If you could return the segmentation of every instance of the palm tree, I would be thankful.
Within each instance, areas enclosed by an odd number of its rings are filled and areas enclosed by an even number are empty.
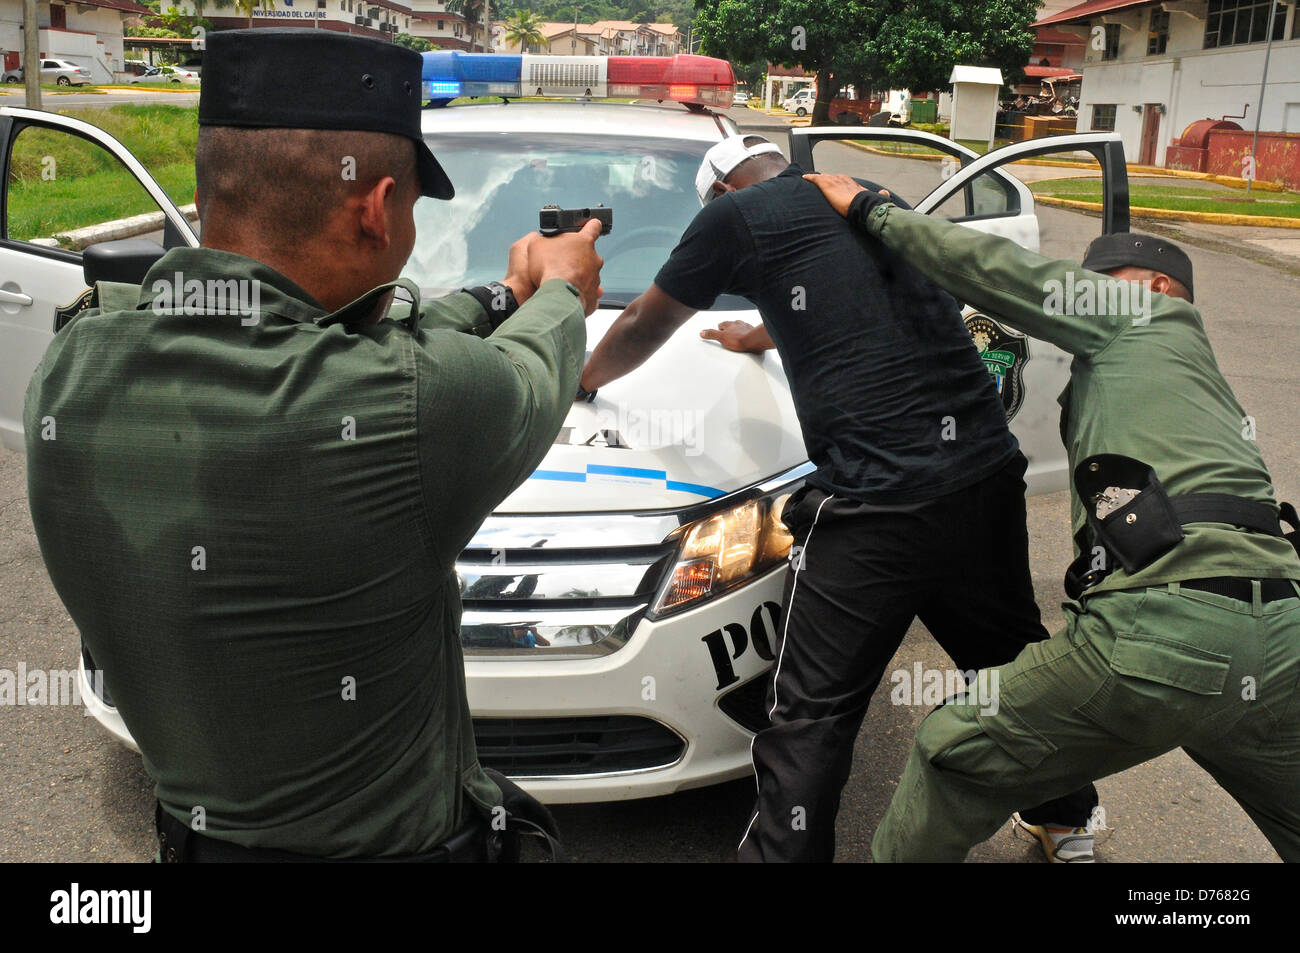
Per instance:
[[[274,9],[274,0],[233,0],[233,5],[237,13],[246,16],[250,29],[252,25],[252,16],[253,10],[258,8],[265,9]]]
[[[482,15],[484,6],[484,0],[446,0],[445,9],[450,13],[462,16],[469,28],[470,46],[471,51],[473,50],[475,29]],[[486,51],[486,41],[483,47]]]
[[[512,17],[507,18],[504,36],[507,43],[519,45],[521,52],[529,52],[529,46],[542,44],[546,39],[539,26],[543,21],[539,15],[532,11],[517,9]]]

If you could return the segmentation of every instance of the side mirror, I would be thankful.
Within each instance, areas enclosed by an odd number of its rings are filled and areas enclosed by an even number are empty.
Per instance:
[[[92,286],[98,281],[109,281],[136,284],[142,283],[148,271],[165,253],[164,247],[151,239],[129,238],[90,245],[83,250],[83,279],[88,286]]]

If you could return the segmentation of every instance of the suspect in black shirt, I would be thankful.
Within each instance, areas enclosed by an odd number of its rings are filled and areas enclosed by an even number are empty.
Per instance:
[[[711,200],[696,216],[654,281],[659,290],[692,311],[710,309],[720,294],[738,295],[754,303],[782,359],[809,457],[819,469],[808,481],[828,493],[869,503],[896,504],[930,500],[976,483],[1006,465],[1019,447],[1007,426],[1003,404],[961,318],[957,302],[907,263],[849,226],[794,164],[779,175]]]

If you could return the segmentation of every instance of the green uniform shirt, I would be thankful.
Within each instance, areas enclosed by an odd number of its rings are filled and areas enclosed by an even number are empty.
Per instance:
[[[207,834],[236,843],[332,857],[403,854],[428,850],[501,797],[477,761],[466,697],[454,562],[481,522],[542,460],[572,402],[584,354],[586,321],[576,287],[550,280],[487,339],[463,331],[486,320],[483,309],[466,293],[422,304],[418,331],[390,318],[370,325],[315,324],[326,312],[289,279],[255,260],[209,249],[173,249],[153,267],[132,302],[83,314],[55,337],[27,390],[25,413],[30,506],[46,567],[140,750],[162,806],[186,823],[202,815]],[[196,293],[181,314],[157,310],[156,282],[174,283],[178,274],[185,282],[236,279],[258,282],[258,320],[213,312],[216,299]]]
[[[1151,465],[1169,494],[1225,493],[1276,506],[1271,478],[1253,438],[1253,428],[1218,367],[1198,309],[1183,299],[1150,293],[1149,309],[1125,307],[1119,296],[1099,306],[1095,289],[1115,281],[1067,260],[1051,260],[1004,239],[885,203],[858,216],[858,225],[904,257],[958,299],[1073,355],[1070,381],[1062,395],[1062,433],[1072,473],[1077,462],[1098,453],[1123,454]],[[1134,588],[1204,577],[1300,578],[1300,561],[1287,539],[1201,522],[1184,526],[1186,537],[1164,555],[1132,575],[1118,567],[1090,592]],[[1085,524],[1085,511],[1072,485],[1072,519],[1076,534]],[[1092,304],[1085,302],[1083,287],[1093,283]]]

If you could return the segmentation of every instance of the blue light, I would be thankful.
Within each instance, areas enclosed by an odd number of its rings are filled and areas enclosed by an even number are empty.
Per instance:
[[[422,78],[425,90],[430,98],[454,98],[458,96],[520,96],[520,80],[522,69],[522,56],[505,54],[470,54],[457,51],[435,51],[422,53],[423,61]]]
[[[426,80],[422,83],[426,99],[458,98],[461,94],[461,84],[455,81],[437,80]]]

